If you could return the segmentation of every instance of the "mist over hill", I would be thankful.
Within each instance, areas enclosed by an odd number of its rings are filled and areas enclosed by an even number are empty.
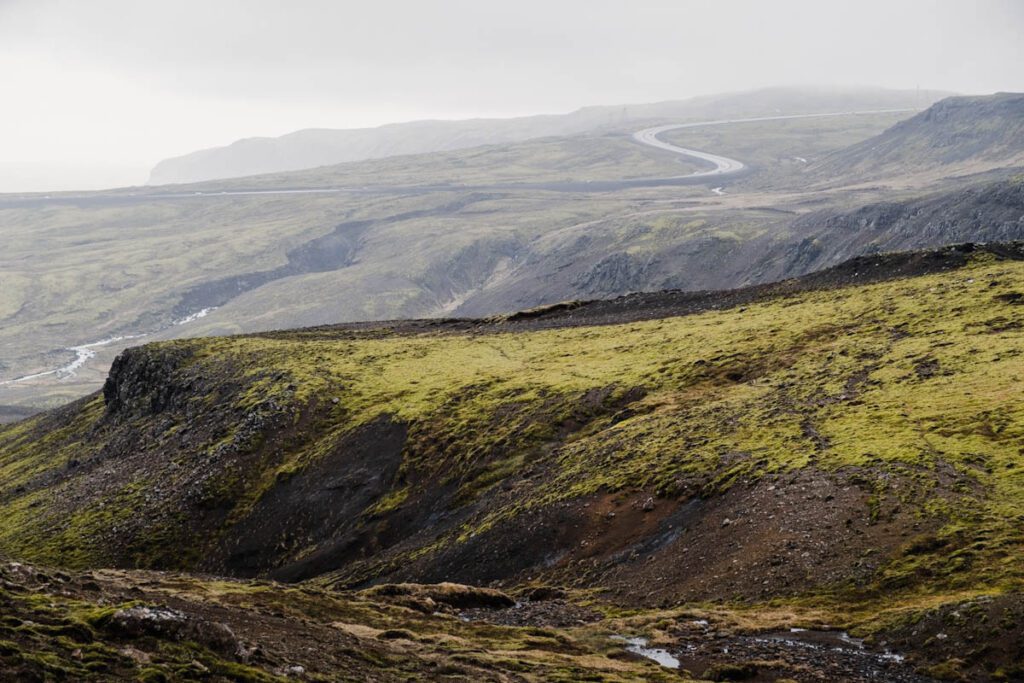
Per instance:
[[[237,141],[228,146],[201,150],[159,162],[150,173],[149,185],[185,183],[304,169],[346,162],[408,154],[461,149],[482,145],[516,142],[540,137],[574,135],[579,133],[621,130],[641,121],[668,119],[684,121],[778,114],[830,112],[863,109],[921,108],[948,94],[936,91],[836,88],[771,88],[757,91],[657,103],[586,107],[568,114],[535,116],[506,119],[482,119],[459,121],[422,121],[390,124],[374,128],[343,130],[307,129],[274,138],[250,138]]]

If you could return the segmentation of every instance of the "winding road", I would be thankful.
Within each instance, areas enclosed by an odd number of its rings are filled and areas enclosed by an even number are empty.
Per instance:
[[[712,163],[715,167],[711,170],[695,172],[682,177],[692,178],[724,175],[737,173],[747,167],[740,161],[718,155],[680,147],[658,139],[659,134],[672,130],[703,125],[715,125],[710,122],[701,124],[673,124],[645,129],[634,133],[633,138],[643,144]]]
[[[730,124],[859,115],[912,112],[918,109],[890,109],[787,115],[718,120],[688,123],[663,125],[641,130],[633,134],[633,139],[642,144],[714,164],[713,169],[667,178],[647,178],[634,181],[667,184],[667,181],[694,181],[717,180],[723,176],[740,174],[749,168],[743,162],[716,154],[681,147],[664,141],[657,137],[661,134],[673,130],[724,125]]]
[[[655,181],[662,183],[671,180],[715,180],[725,175],[735,175],[749,168],[742,162],[706,152],[701,152],[658,139],[658,135],[683,128],[704,128],[708,126],[722,126],[734,123],[755,123],[759,121],[786,121],[792,119],[821,119],[840,116],[855,116],[867,114],[896,114],[919,111],[914,109],[898,109],[896,110],[869,110],[857,112],[829,112],[825,114],[790,114],[783,116],[764,116],[747,119],[721,119],[717,121],[698,121],[694,123],[676,123],[639,130],[633,134],[633,139],[643,144],[680,155],[714,164],[716,168],[706,171],[698,171],[669,178],[640,178],[641,181]],[[801,159],[806,165],[807,159]]]

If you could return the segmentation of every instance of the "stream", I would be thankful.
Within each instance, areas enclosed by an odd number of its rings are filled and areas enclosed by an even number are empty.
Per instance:
[[[119,342],[140,339],[156,334],[170,328],[183,325],[205,317],[216,308],[208,307],[177,320],[153,332],[130,335],[120,335],[76,346],[71,346],[64,349],[75,354],[75,358],[67,364],[54,369],[38,373],[31,374],[0,382],[0,386],[22,383],[54,375],[57,380],[61,380],[76,376],[78,371],[90,360],[96,356],[95,349]]]
[[[647,637],[612,635],[614,640],[624,643],[626,651],[650,660],[668,669],[683,669],[698,674],[709,672],[714,668],[729,665],[749,668],[748,677],[757,676],[757,680],[792,677],[795,672],[814,672],[806,681],[829,681],[840,680],[852,683],[883,681],[890,683],[923,683],[930,680],[917,674],[904,660],[903,656],[887,650],[869,649],[862,640],[839,630],[813,630],[797,628],[753,634],[729,634],[718,630],[703,619],[681,624],[669,634],[675,640],[674,644],[660,648],[650,647]]]
[[[666,650],[658,648],[652,648],[648,647],[649,642],[646,638],[640,637],[635,637],[613,636],[612,638],[626,643],[626,650],[632,653],[651,660],[666,668],[677,669],[680,667],[680,661]]]

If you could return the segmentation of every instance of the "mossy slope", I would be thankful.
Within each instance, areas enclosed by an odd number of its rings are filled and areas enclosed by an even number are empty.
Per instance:
[[[833,591],[1016,590],[1024,577],[1020,510],[1024,508],[1024,359],[1024,264],[980,249],[963,268],[860,286],[800,292],[732,309],[613,325],[505,332],[500,322],[451,333],[388,334],[379,330],[303,333],[164,342],[128,351],[116,363],[104,394],[0,430],[0,549],[19,557],[62,565],[165,567],[324,580],[349,586],[384,578],[517,581],[547,573],[580,586],[603,587],[623,563],[673,563],[684,550],[666,530],[729,520],[752,487],[772,485],[799,510],[832,511],[834,492],[814,500],[786,486],[804,476],[825,477],[850,494],[848,523],[867,541],[848,551],[868,554],[857,571],[809,575],[770,589],[770,596]],[[833,553],[844,534],[816,529],[805,514],[795,553]],[[752,594],[716,583],[694,594],[705,598]],[[584,547],[596,536],[612,539],[598,551]],[[653,512],[629,504],[651,498]],[[759,549],[765,563],[776,549]]]

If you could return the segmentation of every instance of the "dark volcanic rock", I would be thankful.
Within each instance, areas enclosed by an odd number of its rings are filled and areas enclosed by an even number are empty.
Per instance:
[[[862,255],[866,258],[876,254],[928,248],[959,243],[989,244],[1024,240],[1024,180],[1010,180],[978,186],[952,193],[943,193],[903,201],[872,204],[845,213],[831,209],[812,213],[797,219],[791,226],[793,235],[765,247],[766,251],[752,266],[753,278],[759,281],[773,280],[820,270]]]
[[[181,384],[175,377],[176,372],[188,358],[190,352],[184,348],[163,346],[158,351],[153,347],[131,348],[121,353],[115,360],[102,390],[108,414],[149,415],[161,412],[172,405],[177,398],[189,395],[195,387],[190,383]]]
[[[189,616],[179,610],[158,606],[136,606],[118,610],[108,619],[107,628],[124,637],[133,638],[152,637],[176,641],[192,641],[218,652],[234,656],[241,656],[245,650],[230,628],[223,624]]]

